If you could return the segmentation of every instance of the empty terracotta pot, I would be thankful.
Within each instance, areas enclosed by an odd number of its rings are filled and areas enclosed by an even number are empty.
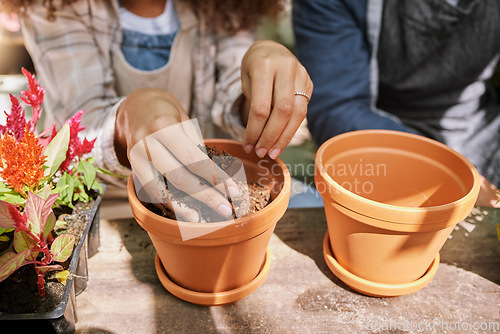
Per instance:
[[[324,254],[330,269],[342,280],[356,290],[369,295],[382,296],[395,296],[417,291],[430,282],[439,262],[439,251],[456,224],[469,215],[476,201],[480,187],[479,174],[469,161],[453,150],[439,142],[420,136],[396,131],[376,130],[363,130],[343,134],[330,139],[318,149],[315,164],[315,183],[323,198],[328,229],[329,244],[325,243]]]
[[[235,220],[231,223],[223,222],[201,224],[174,220],[160,216],[150,211],[138,200],[134,186],[134,180],[131,175],[128,184],[128,192],[129,200],[135,219],[148,233],[157,252],[156,267],[159,278],[168,291],[180,298],[193,303],[205,305],[217,305],[233,302],[242,298],[254,291],[262,284],[268,272],[271,258],[267,248],[275,226],[287,208],[290,192],[290,174],[284,163],[278,159],[260,158],[254,153],[248,154],[244,152],[241,142],[222,139],[205,140],[206,145],[215,146],[220,152],[225,151],[243,162],[245,172],[248,182],[257,182],[272,189],[271,194],[272,201],[263,210]],[[184,241],[182,235],[198,236]]]

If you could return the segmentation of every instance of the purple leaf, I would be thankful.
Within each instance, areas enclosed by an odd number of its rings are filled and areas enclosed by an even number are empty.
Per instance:
[[[56,200],[59,194],[52,194],[45,200],[31,192],[28,192],[28,196],[24,212],[27,216],[27,221],[30,228],[33,234],[38,235],[44,230],[45,224],[49,214],[52,212],[52,207]]]
[[[8,202],[0,201],[0,227],[9,229],[12,228],[16,228],[17,226],[21,226],[24,222],[23,218],[18,209],[9,203]]]
[[[56,270],[61,270],[64,268],[60,265],[57,264],[55,265],[37,266],[36,268],[37,272],[43,274],[44,276],[46,272]]]

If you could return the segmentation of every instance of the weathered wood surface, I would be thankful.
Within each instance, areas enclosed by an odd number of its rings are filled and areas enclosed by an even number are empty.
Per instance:
[[[415,333],[422,327],[424,333],[489,333],[500,327],[500,241],[496,239],[495,224],[500,221],[500,210],[475,209],[467,220],[459,224],[441,251],[441,263],[433,281],[423,289],[413,294],[394,298],[372,298],[354,292],[340,281],[330,272],[323,259],[322,240],[327,228],[323,208],[308,209],[290,209],[278,224],[271,241],[272,263],[268,278],[256,292],[233,304],[215,307],[202,307],[185,302],[169,294],[158,281],[154,266],[154,249],[145,231],[131,218],[101,220],[101,250],[89,260],[89,281],[87,289],[77,297],[77,333]],[[126,205],[114,211],[126,216]],[[483,326],[484,330],[473,330],[476,325]],[[469,326],[467,331],[456,330]]]

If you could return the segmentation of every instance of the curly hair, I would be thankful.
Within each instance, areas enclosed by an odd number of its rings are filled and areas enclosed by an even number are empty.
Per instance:
[[[250,0],[246,1],[236,0],[180,0],[189,4],[191,8],[205,18],[205,24],[207,28],[217,32],[223,32],[229,34],[233,34],[240,30],[247,29],[252,29],[256,27],[263,16],[276,17],[285,7],[286,0]],[[16,13],[22,15],[27,14],[29,7],[35,0],[0,0],[0,10],[10,13]],[[79,0],[57,0],[58,5],[54,5],[55,0],[43,0],[43,5],[47,10],[47,20],[55,20],[55,11],[63,6],[71,4]]]

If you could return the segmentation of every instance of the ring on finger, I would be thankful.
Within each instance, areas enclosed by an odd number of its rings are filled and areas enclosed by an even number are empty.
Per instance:
[[[301,92],[296,91],[295,93],[294,91],[294,95],[298,95],[303,96],[307,99],[307,103],[308,101],[309,103],[310,97],[308,94]]]

